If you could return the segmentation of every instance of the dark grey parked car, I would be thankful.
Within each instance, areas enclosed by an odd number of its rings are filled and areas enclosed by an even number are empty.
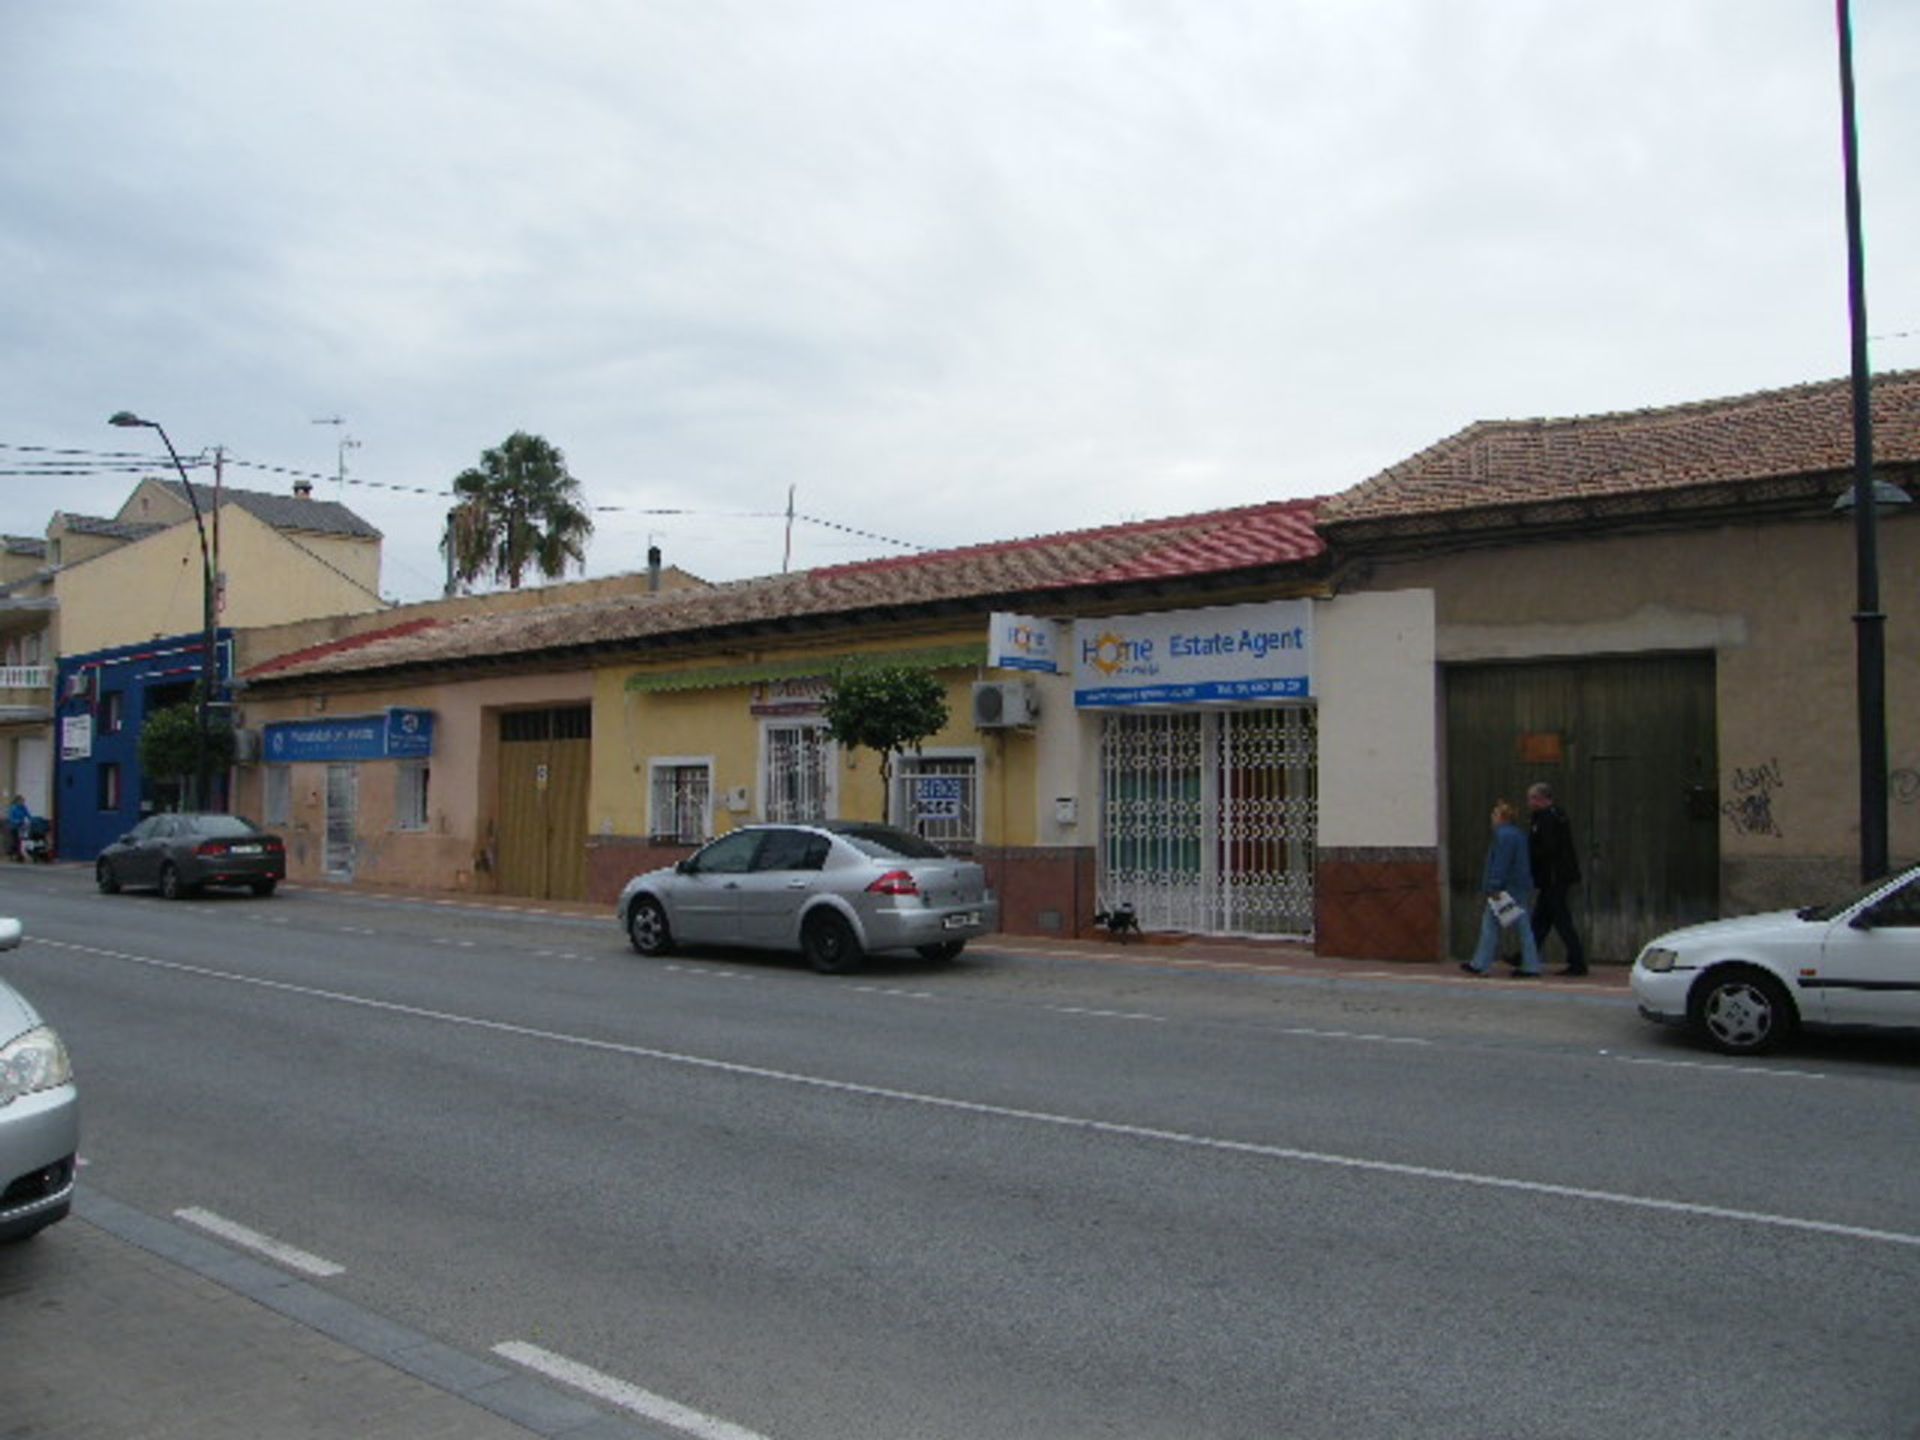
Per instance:
[[[878,823],[828,821],[810,825],[767,824],[742,827],[711,842],[678,865],[634,877],[621,894],[617,914],[635,949],[647,955],[663,954],[676,944],[706,944],[799,951],[823,974],[854,969],[868,951],[912,950],[929,959],[954,959],[968,940],[998,928],[998,903],[979,864],[949,856],[931,841]]]
[[[68,1215],[74,1187],[79,1128],[78,1103],[68,1055],[57,1033],[45,1024],[30,1002],[0,979],[0,1241],[22,1240]],[[18,919],[0,919],[0,950],[14,950],[21,941],[22,927]]]
[[[225,814],[185,812],[152,816],[140,822],[134,830],[103,850],[96,861],[96,881],[101,892],[112,894],[125,887],[153,887],[169,900],[186,897],[209,885],[250,887],[256,895],[269,896],[286,873],[286,851],[281,837],[261,830],[242,817]]]

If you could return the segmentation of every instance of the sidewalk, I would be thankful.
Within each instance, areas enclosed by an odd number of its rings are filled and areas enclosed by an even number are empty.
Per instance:
[[[523,1373],[442,1345],[168,1220],[157,1219],[82,1188],[72,1216],[30,1241],[0,1249],[0,1437],[40,1440],[520,1440],[658,1440],[665,1433],[606,1413]]]

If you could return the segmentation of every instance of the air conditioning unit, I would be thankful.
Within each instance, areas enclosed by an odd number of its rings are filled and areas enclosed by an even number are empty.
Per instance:
[[[972,716],[975,729],[987,730],[1030,726],[1036,722],[1039,712],[1038,698],[1031,684],[1023,681],[989,681],[974,683],[972,691]]]
[[[235,763],[246,765],[259,763],[262,755],[262,734],[260,730],[251,728],[239,728],[234,730],[235,752]]]

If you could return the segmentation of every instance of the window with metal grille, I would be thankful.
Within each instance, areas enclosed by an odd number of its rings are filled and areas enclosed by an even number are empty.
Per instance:
[[[698,844],[709,838],[711,831],[711,762],[669,759],[651,761],[650,833],[653,838],[687,844]]]
[[[428,802],[430,768],[427,762],[422,761],[398,762],[396,767],[395,828],[401,830],[425,830],[429,825]]]
[[[979,764],[977,753],[949,754],[927,752],[896,757],[890,811],[894,824],[926,838],[946,844],[978,842],[979,836],[978,778]]]
[[[569,706],[549,709],[504,712],[500,718],[500,735],[503,743],[514,743],[591,738],[591,706]]]
[[[765,772],[763,776],[764,819],[778,823],[807,823],[828,818],[829,746],[824,726],[803,724],[767,724],[765,731]]]

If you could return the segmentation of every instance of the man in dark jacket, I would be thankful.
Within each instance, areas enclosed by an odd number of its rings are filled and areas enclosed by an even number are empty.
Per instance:
[[[1584,950],[1573,923],[1569,901],[1569,889],[1581,879],[1570,822],[1564,811],[1556,804],[1549,784],[1538,782],[1529,787],[1528,802],[1531,813],[1529,854],[1536,890],[1530,919],[1536,946],[1543,948],[1549,928],[1558,933],[1566,950],[1567,962],[1559,974],[1576,976],[1588,973]]]

